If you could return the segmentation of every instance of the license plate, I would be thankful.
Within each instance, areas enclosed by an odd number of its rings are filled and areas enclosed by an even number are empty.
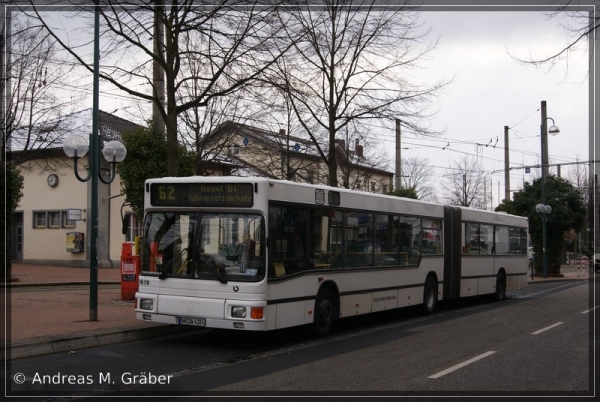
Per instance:
[[[206,320],[203,318],[196,318],[178,317],[178,324],[181,325],[190,325],[206,327]]]

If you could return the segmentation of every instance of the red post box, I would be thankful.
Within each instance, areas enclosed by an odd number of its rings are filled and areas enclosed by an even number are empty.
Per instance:
[[[132,254],[132,243],[122,243],[121,268],[121,294],[122,300],[134,300],[138,287],[139,270],[140,266],[140,257]]]

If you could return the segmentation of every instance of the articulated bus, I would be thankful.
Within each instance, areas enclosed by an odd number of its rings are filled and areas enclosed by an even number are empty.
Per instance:
[[[145,207],[139,288],[136,294],[136,318],[145,321],[226,329],[265,331],[308,324],[320,335],[327,335],[336,319],[380,311],[418,305],[427,315],[433,312],[438,301],[487,294],[498,300],[504,299],[506,291],[521,289],[527,282],[527,219],[518,216],[330,187],[251,177],[186,177],[150,179],[145,182]]]

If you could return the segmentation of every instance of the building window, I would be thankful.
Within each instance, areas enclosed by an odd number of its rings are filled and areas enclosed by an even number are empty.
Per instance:
[[[132,242],[139,236],[139,221],[133,213],[126,213],[124,219],[126,227],[125,241]]]
[[[234,144],[230,144],[229,146],[228,144],[227,151],[228,155],[238,155],[240,151],[240,147],[239,146]]]
[[[34,211],[33,214],[33,224],[34,228],[46,228],[47,224],[47,212],[45,211]]]
[[[33,211],[33,228],[74,228],[76,225],[76,221],[67,219],[67,211],[64,210],[53,211]]]
[[[49,211],[48,214],[48,227],[53,228],[60,228],[61,226],[61,211]]]
[[[62,227],[65,228],[74,228],[76,225],[76,221],[74,220],[67,219],[68,216],[67,211],[62,211]]]

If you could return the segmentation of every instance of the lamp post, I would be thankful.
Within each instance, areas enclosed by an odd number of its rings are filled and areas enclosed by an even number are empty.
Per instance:
[[[84,179],[80,175],[77,168],[78,164],[78,159],[85,156],[88,150],[88,145],[87,141],[83,136],[76,134],[67,137],[63,143],[64,152],[70,157],[74,159],[74,173],[77,179],[82,182],[91,181],[91,209],[90,251],[90,304],[89,321],[97,321],[98,264],[98,179],[105,184],[109,184],[113,182],[116,176],[116,164],[122,162],[126,155],[126,148],[120,141],[111,141],[105,144],[102,152],[105,160],[113,166],[108,180],[104,179],[101,174],[99,152],[100,145],[99,136],[97,132],[90,134],[90,144],[89,148],[90,154],[88,159],[89,165],[88,175]]]
[[[78,174],[78,159],[85,156],[88,150],[87,140],[81,135],[75,134],[68,136],[63,143],[63,149],[67,156],[74,158],[74,172],[77,179],[82,182],[91,181],[91,213],[90,236],[90,300],[89,321],[97,321],[98,266],[98,185],[98,179],[106,184],[112,183],[116,175],[116,164],[123,161],[126,155],[126,148],[120,141],[111,141],[106,143],[102,151],[104,157],[112,166],[112,171],[107,181],[101,175],[99,152],[100,148],[100,139],[98,131],[99,101],[99,1],[95,0],[94,58],[93,103],[92,132],[89,136],[89,148],[90,154],[88,158],[89,171],[87,176],[83,178]]]
[[[546,239],[546,229],[547,215],[551,213],[552,208],[548,205],[545,205],[545,180],[548,173],[548,161],[547,138],[548,134],[557,135],[560,131],[552,118],[546,116],[546,102],[542,100],[541,109],[542,114],[541,137],[541,161],[542,174],[541,181],[541,204],[536,204],[536,211],[542,214],[542,253],[543,277],[547,279],[547,262]],[[547,125],[547,120],[552,120],[552,125],[548,130]]]

